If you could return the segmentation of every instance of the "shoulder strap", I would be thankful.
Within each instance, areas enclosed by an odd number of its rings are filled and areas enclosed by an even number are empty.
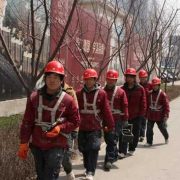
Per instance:
[[[154,105],[154,108],[157,108],[157,106],[161,92],[163,91],[160,89],[157,97]],[[153,103],[152,96],[152,92],[151,95],[151,105]]]
[[[51,112],[51,123],[54,123],[55,121],[56,112],[65,95],[67,93],[63,92],[62,92],[54,107],[52,108],[51,108],[47,106],[43,105],[42,96],[43,95],[39,95],[39,99],[38,114],[38,120],[36,121],[41,122],[42,122],[42,113],[43,109]]]
[[[116,95],[118,88],[118,86],[116,86],[113,93],[110,103],[111,107],[111,109],[113,109],[114,99]]]

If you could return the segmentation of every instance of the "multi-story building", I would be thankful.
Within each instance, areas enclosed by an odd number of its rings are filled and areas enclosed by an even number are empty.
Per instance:
[[[79,2],[81,3],[81,5],[86,11],[95,13],[97,18],[101,19],[102,17],[107,19],[106,20],[106,25],[109,29],[110,35],[110,52],[108,68],[111,69],[111,68],[115,69],[119,72],[120,76],[119,80],[121,83],[124,79],[123,74],[124,69],[128,66],[129,66],[130,58],[132,58],[130,47],[126,41],[128,33],[128,26],[130,22],[130,15],[128,18],[126,12],[122,9],[119,3],[120,2],[115,1],[91,0],[83,0]]]
[[[176,79],[177,75],[179,75],[180,71],[180,36],[178,35],[174,35],[169,37],[169,46],[165,56],[161,59],[160,64],[161,73],[165,76],[170,77],[168,78],[173,78],[174,75],[175,79]]]
[[[112,56],[115,51],[115,48],[117,48],[117,41],[114,34],[115,34],[114,24],[113,25],[114,19],[113,8],[111,4],[104,5],[101,1],[80,1],[80,5],[76,9],[74,13],[72,21],[70,27],[68,31],[68,35],[66,38],[65,45],[60,49],[60,53],[57,56],[65,66],[68,74],[67,81],[76,87],[79,82],[82,82],[82,73],[84,70],[84,68],[91,67],[95,68],[100,74],[99,79],[100,83],[104,85],[105,79],[105,73],[109,63],[111,60],[112,62],[116,59],[116,55]],[[57,32],[61,34],[63,30],[62,27],[63,21],[60,21],[60,23],[51,24],[51,50],[53,50],[58,42],[58,38],[52,38],[57,36]],[[117,19],[120,19],[116,25],[120,28],[122,21],[123,13],[119,11]],[[58,16],[54,7],[53,9],[54,17],[61,17],[60,15]],[[50,7],[53,7],[57,6],[57,1],[52,2],[54,5]],[[59,31],[57,31],[57,27],[59,27]],[[113,64],[117,66],[117,62]],[[68,12],[62,13],[64,14]]]

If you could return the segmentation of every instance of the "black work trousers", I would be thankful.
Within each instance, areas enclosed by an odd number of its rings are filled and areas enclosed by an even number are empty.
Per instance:
[[[146,128],[147,124],[147,122],[146,118],[142,118],[141,123],[140,133],[140,137],[145,137]]]
[[[160,131],[164,137],[166,141],[169,137],[169,135],[167,129],[166,123],[163,121],[152,121],[148,120],[147,126],[147,130],[146,135],[148,145],[149,144],[153,144],[153,139],[154,131],[153,133],[154,124],[156,123]]]
[[[32,146],[31,147],[31,151],[34,157],[35,164],[37,176],[37,180],[58,180],[59,178],[60,166],[61,166],[64,154],[64,149],[60,148],[52,148],[48,150],[42,150],[36,147]]]
[[[104,132],[104,138],[106,145],[106,152],[105,159],[105,163],[109,162],[113,163],[117,158],[116,157],[116,145],[115,132],[111,131],[112,132]]]
[[[130,125],[131,123],[133,126],[132,132],[134,136],[133,141],[132,143],[129,143],[129,151],[135,151],[138,144],[140,134],[141,122],[143,118],[144,117],[137,117],[128,121]]]
[[[78,147],[80,152],[82,152],[83,156],[83,160],[85,170],[86,168],[86,173],[94,175],[95,173],[98,157],[98,153],[100,149],[101,141],[101,131],[82,131],[80,130],[78,134]]]

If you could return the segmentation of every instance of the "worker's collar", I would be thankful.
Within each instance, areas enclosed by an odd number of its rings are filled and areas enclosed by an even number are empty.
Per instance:
[[[46,85],[40,89],[40,94],[46,99],[50,101],[56,99],[54,98],[59,98],[62,92],[62,88],[61,87],[53,94],[49,94],[47,93],[47,89]]]
[[[91,90],[88,89],[86,85],[84,85],[83,90],[87,93],[89,93],[97,90],[100,89],[100,84],[96,83]]]

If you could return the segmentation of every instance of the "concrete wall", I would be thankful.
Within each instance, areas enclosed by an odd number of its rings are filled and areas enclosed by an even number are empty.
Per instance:
[[[26,105],[26,98],[21,98],[23,99],[19,99],[4,101],[0,101],[0,117],[13,115],[16,114],[23,113],[25,109]]]

